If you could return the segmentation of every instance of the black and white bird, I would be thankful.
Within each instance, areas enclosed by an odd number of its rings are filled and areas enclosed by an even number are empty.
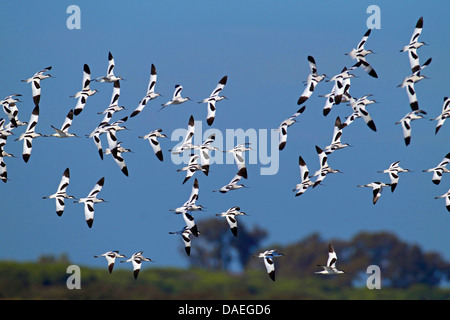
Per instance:
[[[188,126],[185,136],[182,143],[178,145],[173,149],[168,150],[173,154],[180,154],[187,150],[195,149],[195,145],[193,143],[193,138],[195,131],[195,124],[194,117],[191,115],[189,119]]]
[[[242,143],[237,145],[231,149],[222,151],[228,153],[232,153],[233,156],[238,169],[241,173],[241,177],[247,179],[248,177],[247,169],[245,161],[244,152],[253,150],[250,146],[252,144],[249,142],[245,142],[247,143]]]
[[[175,214],[180,214],[184,212],[195,211],[203,211],[203,206],[201,205],[197,205],[196,202],[198,200],[199,194],[199,185],[197,177],[194,181],[191,191],[191,193],[187,201],[181,206],[175,209],[171,209],[170,211],[174,211]]]
[[[448,211],[450,212],[450,188],[447,192],[440,196],[435,197],[435,199],[444,198],[445,198],[445,204]]]
[[[220,150],[216,147],[212,145],[214,143],[215,139],[215,134],[211,134],[201,145],[195,146],[193,148],[199,150],[199,153],[201,169],[206,176],[208,176],[209,172],[210,162],[210,152],[214,151],[218,151]]]
[[[395,161],[388,167],[390,168],[380,171],[377,172],[380,173],[385,173],[389,174],[390,180],[391,192],[394,192],[399,180],[399,173],[406,172],[412,172],[408,169],[407,169],[400,167],[399,162],[401,161]]]
[[[428,77],[420,73],[420,72],[430,64],[432,60],[432,58],[429,58],[428,60],[413,73],[406,77],[404,79],[401,84],[397,85],[397,87],[401,87],[404,88],[409,84],[414,84],[424,79],[428,78]]]
[[[94,80],[97,82],[112,83],[118,80],[125,80],[120,76],[116,76],[114,75],[115,61],[110,51],[108,54],[108,62],[107,75],[105,76],[99,77]]]
[[[349,79],[354,77],[354,74],[350,73],[352,70],[356,69],[356,67],[352,67],[350,68],[344,67],[340,73],[333,76],[333,77],[328,80],[325,81],[329,82],[334,81],[335,83],[334,88],[333,86],[334,94],[334,104],[338,106],[341,102],[346,91],[348,91],[350,86],[349,81]]]
[[[4,98],[0,103],[12,126],[12,127],[16,128],[20,126],[27,125],[27,122],[23,122],[19,120],[18,115],[19,111],[17,107],[17,102],[21,101],[15,98],[17,96],[21,96],[21,94],[13,94]]]
[[[102,122],[109,122],[115,113],[122,110],[127,109],[123,106],[120,106],[118,102],[119,101],[121,88],[120,87],[120,82],[121,81],[117,80],[113,83],[113,91],[110,103],[108,107],[103,111],[101,112],[96,113],[99,114],[104,114],[104,119],[103,117]]]
[[[186,175],[182,183],[183,184],[189,180],[197,171],[204,171],[207,169],[204,169],[202,165],[198,163],[199,155],[197,154],[192,153],[190,157],[189,162],[187,165],[180,169],[177,169],[177,173],[178,172],[186,171]]]
[[[88,226],[90,228],[92,227],[94,219],[94,204],[98,203],[105,202],[105,200],[101,198],[97,198],[97,196],[102,189],[104,185],[105,178],[103,176],[95,185],[88,195],[87,197],[78,199],[73,202],[78,203],[84,203],[84,207],[85,219]]]
[[[275,281],[275,269],[274,258],[284,256],[284,254],[278,253],[277,253],[275,249],[270,249],[272,250],[267,250],[254,256],[254,257],[259,258],[263,258],[264,260],[264,264],[266,268],[266,270],[269,276],[272,281]]]
[[[120,119],[112,123],[106,122],[102,122],[86,137],[92,138],[98,151],[100,157],[103,161],[103,149],[100,137],[101,135],[106,133],[111,130],[116,132],[119,131],[127,129],[123,124],[124,123],[128,120],[128,116],[125,117]]]
[[[223,95],[219,95],[226,85],[228,76],[224,75],[220,80],[213,91],[211,92],[210,96],[206,98],[199,102],[197,103],[206,103],[208,107],[207,108],[207,123],[210,127],[213,123],[215,118],[216,108],[216,102],[220,101],[224,99],[228,99],[227,97]]]
[[[394,124],[401,124],[403,133],[403,137],[406,145],[407,146],[410,144],[411,140],[411,133],[412,131],[411,126],[411,122],[415,120],[422,119],[424,114],[428,114],[423,110],[415,110],[408,113],[399,121]]]
[[[3,150],[1,146],[0,149],[0,180],[4,182],[5,184],[8,180],[7,173],[7,169],[5,161],[4,163]]]
[[[191,235],[193,235],[193,233],[190,228],[189,228],[186,226],[181,229],[181,230],[173,232],[169,232],[169,234],[178,235],[180,235],[183,241],[184,246],[186,254],[189,256],[190,256],[191,248],[192,244],[191,246],[192,241],[190,238]]]
[[[372,188],[373,192],[373,204],[375,205],[380,197],[382,193],[383,187],[387,187],[390,186],[390,183],[386,183],[380,182],[376,181],[378,182],[373,182],[363,185],[358,185],[358,187],[368,187]]]
[[[337,259],[337,255],[331,243],[329,243],[328,248],[328,257],[326,265],[318,265],[318,266],[323,268],[324,269],[320,271],[316,271],[315,274],[333,275],[346,273],[344,271],[337,269],[336,265]]]
[[[152,259],[145,257],[142,255],[143,251],[141,251],[134,253],[129,259],[120,261],[123,263],[126,262],[132,262],[133,269],[133,273],[134,279],[137,279],[139,273],[141,269],[142,263],[143,262],[154,262]]]
[[[230,208],[225,212],[217,213],[216,216],[223,217],[225,218],[229,226],[232,233],[236,238],[237,236],[238,231],[237,226],[237,216],[244,215],[248,215],[244,212],[240,211],[241,210],[239,206],[235,206]]]
[[[365,57],[369,54],[374,52],[371,50],[365,50],[364,46],[366,43],[371,32],[371,29],[368,29],[358,44],[356,48],[354,48],[348,53],[345,55],[349,55],[352,59],[357,61],[354,67],[361,67],[371,76],[375,78],[379,78],[377,74],[373,68],[367,61]]]
[[[90,87],[91,78],[91,74],[89,66],[86,64],[84,64],[82,86],[82,90],[76,93],[76,94],[70,97],[78,98],[78,100],[76,105],[74,109],[74,115],[76,116],[80,114],[83,110],[87,101],[88,97],[92,96],[99,91],[95,89],[93,91]]]
[[[299,156],[299,167],[300,171],[301,183],[296,185],[295,189],[292,190],[297,193],[294,193],[296,197],[301,195],[310,187],[314,185],[314,183],[310,180],[309,175],[309,170],[302,156]]]
[[[104,253],[100,255],[94,255],[94,259],[95,258],[105,257],[107,262],[108,268],[109,273],[112,273],[115,263],[116,258],[128,258],[124,255],[119,253],[119,251],[115,250],[117,251],[109,251]]]
[[[22,82],[31,83],[33,100],[35,106],[38,106],[40,101],[41,95],[41,80],[42,80],[53,77],[53,76],[45,72],[51,71],[50,70],[52,69],[52,65],[48,67],[43,69],[37,72],[33,75],[33,77],[27,79],[21,80]]]
[[[348,143],[342,143],[341,141],[341,137],[343,132],[343,128],[347,125],[342,123],[339,116],[338,116],[335,121],[332,140],[330,144],[323,149],[323,150],[327,156],[328,155],[337,150],[343,149],[344,148],[350,146]]]
[[[368,39],[372,29],[368,29],[358,44],[356,48],[354,48],[349,52],[344,54],[349,56],[354,60],[362,57],[363,59],[366,55],[375,53],[371,50],[366,50],[364,47]]]
[[[369,94],[356,99],[353,97],[350,98],[349,101],[353,111],[352,115],[349,116],[344,123],[344,126],[348,126],[351,123],[358,118],[362,118],[368,127],[373,131],[377,131],[375,123],[370,114],[365,107],[368,105],[376,102],[377,101],[368,99]]]
[[[63,174],[59,184],[56,193],[53,194],[48,196],[44,196],[43,199],[55,199],[56,205],[56,212],[58,216],[62,216],[63,213],[65,208],[65,199],[75,199],[75,197],[67,194],[67,188],[69,184],[70,180],[70,171],[67,167],[63,173]]]
[[[66,116],[64,121],[60,129],[57,128],[52,125],[51,126],[55,131],[55,133],[51,135],[44,135],[44,137],[52,137],[63,138],[74,137],[78,137],[77,135],[73,133],[69,133],[69,128],[71,127],[73,120],[74,115],[74,111],[75,110],[71,109]]]
[[[443,173],[449,173],[450,171],[447,167],[447,166],[450,161],[450,153],[447,153],[447,154],[441,162],[436,166],[435,167],[424,170],[421,171],[426,172],[433,172],[432,181],[434,184],[439,185],[442,179]]]
[[[151,66],[151,72],[148,86],[146,95],[145,96],[139,103],[138,107],[131,113],[130,117],[134,117],[138,115],[145,107],[149,101],[154,99],[162,95],[159,93],[155,92],[155,87],[157,79],[157,73],[156,68],[153,63]]]
[[[183,87],[182,85],[177,84],[176,86],[175,84],[175,89],[173,94],[173,98],[162,105],[162,106],[163,107],[158,110],[160,111],[170,105],[178,105],[183,103],[189,100],[192,100],[188,97],[182,97],[181,94]]]
[[[118,152],[122,153],[133,152],[131,149],[123,147],[122,144],[122,142],[117,142],[116,147],[118,151]],[[112,154],[110,149],[108,148],[107,147],[104,151],[104,153],[105,155]]]
[[[288,127],[292,126],[297,120],[296,119],[299,115],[303,113],[306,107],[307,106],[302,106],[301,108],[297,110],[297,112],[293,114],[293,115],[286,119],[280,124],[278,129],[274,129],[279,131],[279,149],[280,151],[284,149],[287,142],[287,133]]]
[[[315,147],[319,158],[320,169],[314,173],[313,177],[317,177],[315,181],[314,180],[313,188],[314,188],[322,182],[328,174],[339,173],[343,173],[337,169],[333,169],[329,166],[328,161],[328,157],[322,149],[316,145]]]
[[[23,151],[22,155],[25,162],[28,162],[31,155],[33,138],[34,139],[42,136],[42,134],[38,133],[35,132],[35,129],[38,122],[40,109],[39,111],[39,105],[36,105],[34,108],[30,117],[26,131],[20,135],[20,137],[15,141],[19,140],[23,140]]]
[[[128,168],[123,157],[122,158],[122,154],[119,142],[116,135],[116,130],[112,129],[108,129],[110,130],[107,130],[107,138],[110,152],[114,160],[119,167],[121,171],[125,176],[129,176]]]
[[[144,139],[148,140],[151,147],[156,156],[160,161],[164,160],[162,149],[159,140],[158,142],[158,138],[167,138],[167,136],[163,133],[161,128],[153,130],[144,136],[140,136],[138,137]]]
[[[427,43],[423,42],[420,42],[418,39],[421,34],[423,27],[423,17],[420,17],[415,26],[415,28],[411,37],[409,44],[403,47],[404,48],[399,51],[402,52],[408,52],[411,68],[413,73],[417,71],[420,67],[419,57],[417,53],[417,49],[418,49]]]
[[[436,127],[435,130],[435,134],[437,134],[440,129],[443,125],[446,119],[449,118],[450,118],[450,98],[448,97],[444,97],[444,102],[442,107],[442,111],[440,115],[434,119],[429,119],[432,120],[437,121]]]
[[[229,191],[236,190],[241,188],[245,188],[247,187],[246,185],[237,183],[243,178],[243,176],[246,172],[246,168],[244,167],[242,167],[231,180],[230,182],[219,189],[217,190],[213,190],[213,192],[227,193]]]
[[[306,82],[306,86],[303,92],[299,98],[297,102],[298,105],[300,105],[310,98],[315,88],[323,79],[327,77],[325,74],[319,75],[317,72],[317,68],[315,60],[312,56],[308,56],[307,58],[309,65],[311,71],[307,78]]]

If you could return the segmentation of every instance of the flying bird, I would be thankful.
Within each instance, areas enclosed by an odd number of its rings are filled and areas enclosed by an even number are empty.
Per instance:
[[[191,115],[189,119],[187,131],[184,138],[183,142],[175,147],[174,149],[170,149],[169,151],[174,154],[179,154],[185,152],[183,151],[194,149],[195,147],[192,142],[195,130],[195,124],[194,117]]]
[[[25,162],[28,162],[31,155],[32,147],[32,140],[43,135],[35,132],[35,129],[38,122],[39,116],[39,105],[36,105],[34,108],[30,117],[30,121],[28,122],[28,126],[25,132],[21,134],[19,138],[15,140],[23,140],[23,151],[22,155]]]
[[[71,127],[73,119],[74,114],[74,110],[72,109],[71,109],[66,116],[64,121],[60,129],[57,128],[52,125],[51,126],[55,131],[55,133],[51,135],[44,135],[44,137],[53,137],[62,138],[75,137],[79,137],[75,134],[71,133],[69,133],[69,128]]]
[[[89,66],[86,64],[84,64],[82,86],[82,90],[76,93],[76,94],[70,97],[78,98],[78,100],[76,105],[74,109],[74,115],[76,116],[80,114],[83,110],[87,101],[88,97],[92,96],[99,91],[95,89],[93,91],[90,87],[91,78],[91,74]]]
[[[287,141],[287,131],[288,127],[292,126],[297,120],[296,119],[299,115],[303,113],[306,107],[307,106],[303,106],[295,113],[291,116],[283,121],[280,125],[278,129],[274,129],[279,131],[279,149],[280,151],[284,149]]]
[[[225,185],[218,190],[213,190],[213,192],[217,192],[218,191],[221,193],[227,193],[228,191],[237,190],[235,189],[245,188],[246,186],[238,183],[242,178],[246,171],[245,172],[245,167],[244,167],[240,169],[229,183]]]
[[[66,168],[63,174],[57,189],[56,193],[53,194],[48,196],[44,196],[43,199],[55,199],[56,205],[56,212],[58,216],[62,216],[65,206],[65,199],[75,199],[72,195],[68,195],[66,191],[70,181],[70,172],[69,168]]]
[[[43,80],[47,78],[54,77],[46,72],[50,71],[52,69],[52,65],[48,67],[43,69],[37,72],[33,75],[33,77],[27,79],[21,80],[22,82],[31,83],[33,100],[35,106],[38,106],[40,101],[41,95],[41,80]]]
[[[399,180],[399,173],[404,172],[412,172],[408,169],[405,169],[401,167],[400,168],[399,162],[401,161],[394,161],[389,167],[389,168],[382,171],[378,171],[378,173],[385,173],[389,174],[390,180],[391,192],[394,192]]]
[[[122,254],[119,253],[119,251],[109,251],[99,255],[94,255],[94,258],[105,257],[107,261],[109,274],[110,273],[112,273],[116,258],[126,258],[126,256]]]
[[[130,117],[134,117],[140,113],[142,111],[149,101],[154,99],[162,95],[159,93],[155,92],[155,88],[157,77],[157,73],[156,68],[153,63],[151,66],[151,73],[149,83],[145,97],[140,101],[138,107],[131,113]]]
[[[365,57],[369,54],[374,52],[371,50],[365,50],[364,46],[367,41],[369,36],[371,32],[371,29],[368,29],[359,43],[358,42],[357,48],[353,48],[349,53],[345,54],[348,55],[354,60],[356,59],[357,61],[354,67],[361,67],[371,76],[375,78],[379,78],[377,74],[373,68],[367,61]]]
[[[337,150],[339,150],[349,146],[349,144],[347,143],[342,143],[341,140],[343,129],[346,125],[342,123],[341,122],[341,121],[338,115],[335,121],[335,125],[334,127],[332,140],[330,144],[323,149],[323,150],[327,156],[328,155]]]
[[[435,199],[444,198],[445,198],[445,202],[447,210],[450,212],[450,188],[447,192],[440,196],[435,197]]]
[[[409,44],[403,47],[404,48],[399,51],[402,52],[408,52],[411,68],[413,73],[417,71],[419,67],[420,69],[419,57],[417,54],[417,49],[418,49],[427,43],[423,42],[420,42],[418,39],[422,32],[423,26],[423,17],[420,17],[415,26],[415,28],[411,37]]]
[[[247,142],[248,143],[242,143],[237,145],[233,148],[229,150],[225,150],[222,152],[228,153],[232,153],[238,169],[241,173],[241,177],[245,179],[249,178],[248,177],[247,170],[245,163],[245,159],[243,154],[244,152],[252,150],[250,146],[251,143]]]
[[[336,265],[337,259],[337,255],[331,243],[329,243],[328,248],[328,257],[326,265],[318,265],[318,266],[323,268],[323,270],[314,272],[317,274],[331,275],[340,274],[344,273],[344,271],[337,269]]]
[[[169,234],[180,235],[182,238],[186,254],[189,256],[190,256],[191,248],[191,244],[192,240],[190,239],[190,235],[193,235],[193,232],[186,226],[181,229],[181,230],[173,232],[169,232]]]
[[[304,160],[300,155],[299,158],[299,167],[300,171],[301,183],[296,185],[296,188],[292,190],[297,193],[295,193],[295,197],[302,195],[309,187],[314,185],[314,183],[310,180],[309,175],[309,170]]]
[[[435,130],[435,134],[437,134],[440,129],[443,125],[446,119],[449,118],[450,118],[450,98],[448,97],[444,97],[444,102],[442,107],[442,111],[440,115],[434,119],[429,119],[432,120],[437,121],[436,127]]]
[[[209,97],[206,98],[199,102],[197,103],[205,103],[208,105],[207,114],[207,123],[210,127],[213,123],[215,118],[216,108],[216,102],[220,101],[228,98],[224,95],[220,96],[221,91],[223,90],[227,82],[227,80],[228,76],[223,76],[218,83],[215,88],[211,93]]]
[[[263,258],[264,260],[264,264],[266,268],[266,270],[269,276],[272,281],[275,281],[275,269],[274,258],[284,256],[284,254],[278,253],[277,253],[275,249],[270,249],[272,250],[267,250],[254,256],[254,257],[259,258]]]
[[[97,196],[102,189],[104,184],[105,179],[103,176],[95,185],[88,195],[87,197],[74,201],[76,203],[84,203],[84,207],[85,219],[88,226],[90,228],[92,227],[94,219],[94,204],[97,203],[105,202],[105,200],[101,198],[97,198]]]
[[[151,147],[152,147],[153,151],[158,159],[161,161],[165,160],[164,159],[160,143],[157,138],[167,138],[167,137],[163,132],[162,134],[162,129],[156,129],[143,136],[139,136],[139,138],[146,139],[148,140]]]
[[[177,214],[181,214],[185,212],[194,211],[203,211],[203,206],[201,205],[197,205],[196,202],[198,198],[199,194],[199,186],[198,179],[195,179],[191,190],[191,193],[187,201],[181,206],[175,209],[171,209],[170,211],[174,211],[176,215]]]
[[[444,172],[445,173],[449,173],[450,171],[446,166],[450,161],[450,153],[447,153],[447,154],[441,162],[435,167],[424,170],[421,171],[426,172],[433,172],[432,181],[434,184],[438,185],[441,181]]]
[[[358,185],[358,187],[368,187],[372,188],[373,192],[373,204],[375,205],[380,197],[382,192],[384,186],[385,187],[390,186],[390,183],[377,182],[373,182],[368,184],[362,185]]]
[[[119,148],[119,144],[118,140],[116,136],[116,131],[111,129],[107,131],[107,137],[110,153],[112,156],[114,160],[119,167],[121,171],[125,176],[129,176],[128,168],[123,157],[122,156],[121,148]]]
[[[313,189],[314,188],[322,182],[328,174],[333,173],[341,173],[341,171],[334,169],[331,168],[328,163],[328,157],[322,149],[316,145],[315,147],[319,158],[320,169],[314,173],[313,177],[317,175],[317,177],[313,185]]]
[[[175,84],[175,89],[174,91],[172,100],[165,102],[167,103],[162,104],[162,108],[158,110],[160,111],[170,105],[178,105],[183,103],[189,100],[192,100],[188,97],[182,97],[181,94],[182,89],[183,91],[183,86],[178,84],[176,86]]]
[[[216,216],[224,217],[226,220],[229,226],[232,233],[236,238],[237,236],[238,231],[237,226],[237,216],[244,215],[248,215],[244,212],[240,211],[241,210],[239,206],[235,206],[231,208],[230,208],[225,212],[217,213]]]
[[[335,84],[333,88],[335,90],[334,95],[334,104],[338,106],[341,102],[346,91],[348,91],[350,86],[349,81],[350,77],[351,78],[355,76],[349,72],[353,70],[357,67],[352,67],[348,69],[347,67],[344,67],[340,73],[335,75],[331,78],[325,81],[330,82],[334,80]]]
[[[120,82],[121,81],[117,80],[113,83],[113,91],[110,103],[108,107],[103,111],[101,112],[96,113],[99,114],[103,114],[105,115],[103,119],[102,118],[102,122],[109,122],[114,114],[119,111],[126,109],[124,106],[119,106],[118,100],[119,102],[121,88],[120,87]]]
[[[326,76],[325,74],[319,75],[317,72],[317,68],[315,60],[312,56],[308,56],[307,58],[311,72],[308,76],[306,83],[306,86],[302,94],[299,98],[297,102],[298,105],[300,105],[310,98],[315,88]]]
[[[140,251],[135,253],[130,258],[126,260],[122,260],[121,262],[132,262],[133,269],[133,273],[134,279],[137,279],[139,273],[141,269],[142,263],[142,262],[146,261],[147,262],[155,262],[149,258],[145,257],[142,255],[143,251]]]
[[[422,119],[424,114],[428,114],[425,111],[421,110],[416,110],[408,113],[399,121],[394,124],[401,124],[402,126],[403,132],[403,136],[406,146],[410,145],[411,139],[411,122],[415,120]]]
[[[206,170],[198,162],[199,155],[197,154],[192,153],[190,157],[190,159],[188,165],[180,169],[177,169],[177,173],[178,172],[186,171],[186,175],[185,178],[182,183],[183,184],[189,180],[195,173],[197,171],[202,171]]]
[[[112,83],[118,80],[126,80],[122,78],[122,77],[114,75],[115,61],[110,51],[108,54],[108,62],[107,75],[95,79],[96,82]]]

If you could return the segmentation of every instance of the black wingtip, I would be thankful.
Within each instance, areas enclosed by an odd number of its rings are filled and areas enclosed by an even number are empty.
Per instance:
[[[374,69],[372,69],[368,74],[373,77],[376,78],[378,78],[378,76]]]
[[[131,118],[134,117],[140,113],[140,112],[135,110],[135,111],[132,112],[130,116]]]
[[[303,103],[307,100],[308,100],[308,97],[302,96],[298,99],[297,104],[297,105],[301,105]]]
[[[227,82],[227,75],[225,75],[219,82],[220,84],[225,85]]]
[[[416,24],[416,28],[423,28],[423,17],[424,16],[420,17]]]
[[[27,163],[29,161],[30,155],[28,154],[23,154],[23,160]]]

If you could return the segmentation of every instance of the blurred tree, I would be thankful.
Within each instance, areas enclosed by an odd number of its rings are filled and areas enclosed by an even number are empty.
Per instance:
[[[202,220],[199,224],[199,229],[200,233],[199,238],[191,237],[192,243],[191,256],[188,258],[191,266],[205,268],[209,270],[225,270],[229,271],[233,265],[242,270],[246,265],[251,257],[252,253],[259,247],[261,242],[267,235],[266,231],[256,226],[251,230],[247,230],[245,223],[241,219],[238,223],[238,236],[234,237],[225,219],[211,218]]]
[[[357,283],[364,283],[368,276],[366,272],[369,265],[376,265],[380,267],[383,286],[389,286],[395,288],[407,288],[416,284],[423,284],[431,286],[436,286],[450,279],[450,265],[438,253],[424,253],[421,248],[416,245],[403,242],[394,234],[387,232],[379,232],[375,233],[361,232],[348,241],[335,239],[325,241],[319,235],[315,233],[296,243],[282,247],[278,246],[278,251],[286,255],[281,259],[277,259],[277,268],[279,273],[287,276],[308,277],[320,270],[317,265],[326,263],[328,257],[327,248],[329,241],[333,244],[338,256],[337,268],[346,272],[346,276],[332,276],[335,282],[341,286],[351,286]],[[253,263],[251,267],[257,267]]]

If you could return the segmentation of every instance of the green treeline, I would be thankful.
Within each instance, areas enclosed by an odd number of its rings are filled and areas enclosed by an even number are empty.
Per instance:
[[[0,262],[0,299],[79,299],[100,300],[213,299],[237,299],[241,300],[262,299],[316,299],[350,300],[354,299],[411,300],[423,299],[438,300],[450,300],[450,264],[435,252],[425,252],[417,245],[405,243],[389,232],[361,232],[348,241],[323,239],[317,234],[312,234],[298,242],[282,246],[271,246],[286,256],[275,258],[276,270],[276,281],[272,281],[267,275],[262,259],[252,257],[257,253],[269,248],[258,247],[265,233],[257,227],[249,231],[241,222],[238,237],[234,237],[227,226],[211,221],[202,222],[205,232],[197,238],[193,239],[191,257],[186,255],[180,238],[180,252],[192,264],[187,268],[171,268],[145,264],[135,281],[129,269],[117,268],[110,274],[105,267],[99,268],[80,266],[80,289],[68,289],[66,284],[71,274],[66,268],[72,264],[67,256],[56,258],[49,256],[41,257],[38,261],[22,263],[10,261]],[[313,273],[321,269],[316,265],[325,263],[327,258],[327,245],[331,241],[338,255],[338,267],[347,273],[330,277]],[[381,289],[369,289],[365,284],[370,275],[366,269],[371,265],[377,265],[381,271]],[[238,270],[231,271],[231,265],[239,266]]]

